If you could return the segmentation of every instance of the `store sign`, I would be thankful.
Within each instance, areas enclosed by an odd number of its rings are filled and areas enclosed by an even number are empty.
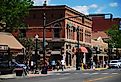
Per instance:
[[[6,45],[0,45],[0,50],[8,50],[8,46]]]
[[[56,54],[60,55],[61,53],[61,51],[51,51],[51,54],[56,55]]]

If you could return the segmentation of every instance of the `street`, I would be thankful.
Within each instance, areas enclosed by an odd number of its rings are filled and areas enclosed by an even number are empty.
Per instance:
[[[121,81],[121,69],[106,69],[108,70],[94,71],[80,71],[78,70],[77,72],[77,70],[61,72],[56,72],[46,76],[42,76],[27,78],[29,77],[24,78],[10,79],[3,80],[0,82],[121,82],[120,79]]]

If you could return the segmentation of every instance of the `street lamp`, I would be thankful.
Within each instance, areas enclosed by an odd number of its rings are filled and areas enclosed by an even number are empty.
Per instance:
[[[80,70],[79,65],[80,59],[79,54],[80,56],[79,45],[79,38],[80,40],[79,35],[79,27],[77,27],[77,39],[78,43],[77,41],[77,46],[76,59],[76,70]]]
[[[44,17],[43,24],[43,61],[44,65],[43,63],[44,67],[43,65],[41,73],[43,74],[47,74],[47,69],[46,62],[45,58],[46,59],[45,57],[46,53],[45,55],[46,51],[46,46],[45,33],[46,21],[46,13],[44,11],[44,15],[43,13]],[[46,0],[45,0],[43,6],[46,7]]]
[[[38,55],[38,37],[39,37],[36,33],[35,38],[35,61],[36,65],[35,74],[38,74],[38,62],[37,64],[38,57],[37,59]]]

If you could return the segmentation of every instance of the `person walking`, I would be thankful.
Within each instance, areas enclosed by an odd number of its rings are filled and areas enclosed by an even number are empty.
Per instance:
[[[55,60],[53,60],[51,61],[52,69],[53,70],[55,70],[56,63]]]
[[[34,73],[34,62],[32,60],[30,63],[30,67],[31,73]]]
[[[61,66],[62,72],[64,70],[65,66],[65,60],[62,59],[61,62]]]
[[[94,60],[90,59],[90,68],[93,69],[93,61]]]

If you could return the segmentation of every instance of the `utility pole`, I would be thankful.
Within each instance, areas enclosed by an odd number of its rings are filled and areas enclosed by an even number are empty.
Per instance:
[[[36,35],[35,38],[35,64],[36,62],[35,74],[36,74],[40,73],[38,71],[38,61],[37,63],[38,59],[38,37],[40,36]]]
[[[44,15],[43,22],[43,64],[44,66],[42,68],[42,72],[40,73],[45,74],[47,74],[47,70],[46,61],[46,57],[45,59],[46,55],[45,57],[46,53],[46,42],[45,38],[46,36],[45,31],[46,27],[45,29],[46,25],[46,14],[44,9],[43,17]],[[47,6],[46,1],[47,0],[45,0],[43,5],[44,7],[45,8],[46,8],[46,4]]]
[[[79,43],[79,38],[80,40],[79,35],[79,27],[77,27],[77,45],[76,58],[76,70],[80,70],[79,65],[80,60],[80,56],[78,55],[80,55],[79,46],[80,48]]]

